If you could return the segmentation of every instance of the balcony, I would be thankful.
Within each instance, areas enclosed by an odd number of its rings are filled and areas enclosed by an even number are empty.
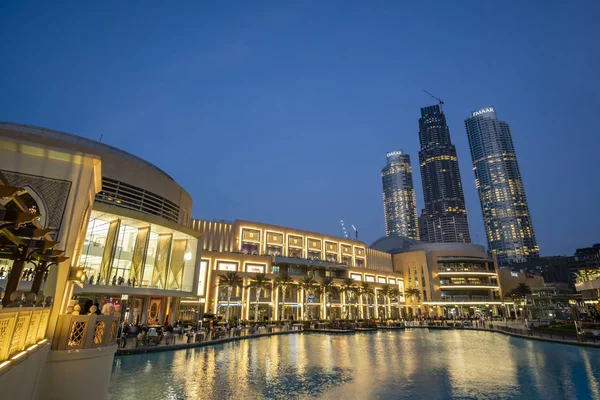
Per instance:
[[[446,276],[497,276],[496,272],[486,271],[487,270],[465,269],[446,269],[444,270],[439,270],[437,275]]]
[[[10,363],[9,359],[15,360],[21,357],[31,350],[34,350],[36,345],[45,340],[45,336],[48,324],[51,307],[29,307],[13,308],[9,307],[0,309],[0,366]]]
[[[117,336],[120,318],[120,314],[108,315],[98,315],[94,314],[86,315],[80,315],[67,314],[59,316],[58,330],[58,339],[54,340],[52,350],[90,349],[116,345]]]
[[[489,281],[481,280],[470,280],[458,281],[446,280],[442,279],[440,282],[440,289],[499,289],[499,285],[497,283],[493,283]]]
[[[492,305],[500,305],[505,303],[501,299],[497,299],[491,298],[487,296],[473,295],[456,295],[452,296],[445,296],[438,300],[428,301],[424,301],[423,304],[430,305],[445,305],[449,306],[456,305],[483,305],[487,304]]]
[[[275,256],[275,263],[288,264],[293,264],[305,266],[318,267],[326,267],[340,269],[348,270],[350,267],[346,265],[337,263],[329,262],[324,260],[314,259],[307,259],[296,257],[291,257]]]

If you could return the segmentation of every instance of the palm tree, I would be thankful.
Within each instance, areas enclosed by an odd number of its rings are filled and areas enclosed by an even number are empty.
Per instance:
[[[380,289],[379,290],[380,294],[383,296],[385,304],[384,306],[385,314],[385,319],[389,319],[389,308],[388,310],[390,291],[392,290],[390,285],[386,283],[386,284],[382,285]]]
[[[364,282],[361,284],[360,291],[361,295],[366,299],[367,317],[367,319],[370,319],[369,302],[370,296],[374,294],[374,290],[368,282]]]
[[[355,286],[355,282],[353,279],[349,278],[345,278],[341,288],[340,292],[345,294],[345,300],[346,298],[345,304],[346,308],[345,313],[345,318],[348,319],[350,311],[348,303],[348,298],[352,295],[357,293],[357,287]]]
[[[284,309],[285,305],[285,298],[288,286],[294,283],[294,281],[287,272],[281,272],[277,278],[275,278],[275,287],[281,287],[282,291],[282,302],[280,320],[283,320]]]
[[[222,288],[227,290],[227,302],[225,320],[227,322],[229,322],[229,315],[231,298],[233,290],[239,287],[243,287],[243,280],[239,273],[233,271],[229,271],[223,275],[219,276],[219,280],[217,285],[220,289]]]
[[[305,320],[306,319],[307,305],[308,301],[308,293],[316,287],[317,283],[311,275],[307,274],[299,281],[299,285],[303,293],[303,299],[304,299],[302,312]]]
[[[396,300],[396,301],[398,305],[398,313],[399,317],[401,315],[400,308],[400,297],[404,295],[403,294],[398,288],[392,288],[390,291],[390,297]]]
[[[270,286],[270,281],[265,273],[256,273],[253,279],[247,287],[249,289],[256,289],[255,313],[254,318],[255,323],[259,322],[258,321],[259,301],[261,292],[266,291]]]
[[[510,292],[511,296],[518,297],[523,297],[532,293],[530,288],[527,284],[523,283],[520,283],[517,287]]]
[[[529,286],[524,283],[520,283],[516,288],[512,290],[509,294],[513,299],[513,301],[519,300],[519,302],[523,305],[523,309],[522,316],[527,317],[528,313],[527,305],[525,299],[526,296],[531,294],[531,290]]]
[[[324,276],[326,277],[322,277],[320,284],[321,290],[324,296],[325,316],[326,320],[328,317],[327,313],[328,315],[327,305],[329,302],[328,300],[330,295],[333,288],[334,279],[331,277]]]
[[[411,297],[412,303],[412,308],[413,318],[415,314],[415,298],[417,299],[417,303],[420,299],[421,294],[419,290],[415,288],[409,288],[405,290],[405,294],[407,297]]]

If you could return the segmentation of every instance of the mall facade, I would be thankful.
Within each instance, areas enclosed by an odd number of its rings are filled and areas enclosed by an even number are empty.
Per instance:
[[[202,253],[200,263],[200,279],[198,295],[202,297],[205,314],[223,316],[228,304],[232,318],[254,321],[258,301],[258,320],[304,320],[334,318],[381,318],[387,315],[392,318],[397,318],[401,315],[404,304],[404,296],[391,297],[384,295],[386,289],[396,288],[403,293],[404,285],[401,274],[393,271],[390,254],[367,248],[363,242],[291,228],[240,220],[230,222],[222,221],[193,220],[192,227],[202,233]],[[243,285],[236,287],[231,298],[218,284],[221,276],[228,272],[237,272],[243,278]],[[256,290],[248,287],[258,273],[265,273],[271,283],[257,295]],[[371,295],[357,295],[351,290],[343,290],[347,279],[352,279],[354,290],[365,284],[374,291]],[[332,286],[326,295],[318,288],[324,277],[333,278]],[[276,284],[277,276],[287,274],[292,281],[284,288]],[[315,285],[307,289],[302,282],[307,277],[313,278]]]
[[[513,300],[503,301],[503,295],[499,280],[497,263],[494,258],[489,257],[482,246],[468,243],[429,243],[396,236],[387,236],[372,243],[371,248],[390,254],[392,258],[393,269],[401,275],[405,286],[406,304],[413,316],[450,318],[504,315],[517,315]],[[419,292],[410,296],[406,293],[410,289]]]
[[[240,220],[228,221],[192,220],[192,198],[170,175],[144,160],[108,145],[67,133],[20,124],[0,123],[0,298],[0,385],[8,398],[55,399],[104,399],[107,392],[119,325],[126,321],[135,324],[162,325],[180,320],[193,325],[207,317],[223,321],[226,312],[236,320],[285,321],[338,318],[398,318],[410,315],[453,316],[500,313],[501,295],[495,263],[480,246],[454,243],[432,245],[391,235],[368,248],[364,242],[287,227]],[[116,306],[114,315],[79,314],[79,308],[89,300],[99,303],[109,299]],[[220,284],[224,274],[236,272],[242,280],[230,294]],[[259,293],[248,287],[261,272],[269,281]],[[420,296],[403,297],[408,288],[418,288]],[[277,283],[282,276],[288,276],[285,286]],[[311,277],[314,281],[308,288],[304,282]],[[319,290],[327,280],[328,290]],[[397,295],[385,294],[396,288]]]
[[[200,267],[201,233],[191,228],[192,199],[187,192],[162,170],[138,157],[105,144],[67,133],[20,124],[0,123],[0,254],[0,293],[3,297],[3,305],[0,309],[0,385],[10,398],[105,398],[108,386],[119,324],[126,320],[133,323],[166,324],[177,320],[183,299],[197,300]],[[88,300],[101,304],[105,299],[114,302],[115,316],[78,315],[77,309]],[[20,223],[19,217],[32,222]]]

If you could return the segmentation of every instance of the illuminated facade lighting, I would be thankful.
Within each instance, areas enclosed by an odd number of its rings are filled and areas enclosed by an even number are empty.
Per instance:
[[[509,127],[506,122],[498,120],[493,106],[473,112],[471,117],[465,120],[465,124],[470,147],[489,249],[496,254],[500,264],[525,262],[539,257],[539,252],[523,184]]]
[[[471,240],[456,150],[451,141],[449,131],[443,111],[439,105],[421,108],[421,117],[419,121],[419,129],[420,145],[419,158],[425,206],[419,219],[420,231],[420,239],[432,243],[448,243],[453,242],[470,243]]]
[[[386,235],[397,235],[417,239],[419,238],[419,229],[417,221],[417,214],[416,201],[412,178],[412,170],[410,160],[410,156],[400,151],[387,152],[387,164],[382,170],[383,198],[386,229]]]

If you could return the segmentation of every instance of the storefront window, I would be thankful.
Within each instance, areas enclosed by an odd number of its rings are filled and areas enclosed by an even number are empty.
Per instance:
[[[258,255],[259,253],[259,245],[256,243],[243,243],[242,246],[241,251],[243,254]]]
[[[123,282],[127,282],[130,278],[129,275],[135,244],[135,240],[137,232],[137,228],[123,225],[120,229],[118,236],[117,243],[113,265],[112,275],[122,279]]]
[[[300,258],[302,258],[302,249],[290,248],[288,251],[288,253],[289,257]]]
[[[154,269],[155,259],[157,254],[158,240],[158,234],[154,232],[151,232],[150,237],[148,248],[146,255],[146,259],[143,276],[142,283],[141,287],[147,287],[150,285]]]
[[[150,287],[155,267],[159,241],[162,237],[165,264],[161,265],[161,276],[158,284],[162,290],[168,285],[169,289],[189,291],[193,290],[198,240],[188,234],[162,226],[139,220],[94,210],[91,214],[80,261],[87,274],[89,283],[97,284],[102,270],[104,275],[99,283],[105,285],[120,284],[141,287]]]
[[[282,251],[282,247],[278,246],[274,246],[270,245],[272,246],[267,246],[266,251],[267,251],[267,255],[272,255],[279,256],[283,254]]]

